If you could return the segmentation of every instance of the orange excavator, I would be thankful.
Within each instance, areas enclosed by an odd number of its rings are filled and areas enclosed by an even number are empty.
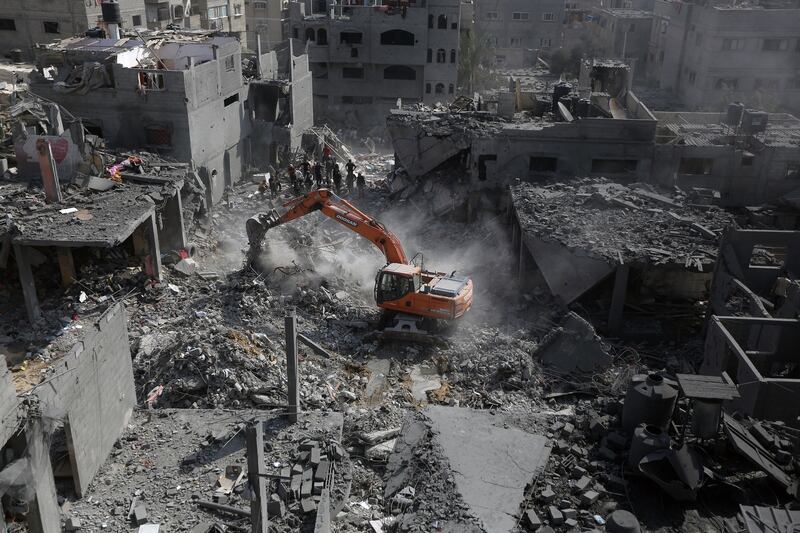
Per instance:
[[[248,255],[251,262],[260,253],[262,240],[269,229],[281,225],[308,214],[318,211],[369,240],[380,249],[388,263],[378,271],[374,292],[377,305],[388,313],[385,330],[414,333],[426,333],[422,323],[424,319],[454,320],[461,317],[471,308],[473,296],[473,284],[471,279],[450,274],[429,271],[409,261],[398,238],[382,224],[360,210],[328,189],[322,188],[293,199],[284,204],[285,212],[281,215],[275,210],[253,216],[245,223],[250,249]]]

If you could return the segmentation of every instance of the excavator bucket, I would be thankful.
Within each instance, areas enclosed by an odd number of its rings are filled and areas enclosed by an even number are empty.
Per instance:
[[[269,213],[262,213],[249,218],[246,223],[246,232],[249,246],[248,255],[248,260],[253,261],[261,251],[263,238],[268,230],[280,223],[280,217],[276,210],[272,209]]]

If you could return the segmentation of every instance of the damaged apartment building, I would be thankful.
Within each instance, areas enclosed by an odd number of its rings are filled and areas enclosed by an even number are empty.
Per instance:
[[[148,152],[112,152],[84,130],[80,120],[53,104],[28,95],[3,112],[3,117],[13,117],[13,171],[0,186],[0,207],[7,221],[0,230],[0,313],[4,317],[0,330],[0,530],[6,531],[6,521],[34,533],[62,531],[62,509],[56,494],[84,495],[131,417],[136,401],[124,299],[114,292],[107,277],[113,272],[149,281],[151,287],[167,288],[162,276],[162,261],[191,251],[186,229],[205,208],[203,184],[188,164],[170,161]],[[109,291],[105,295],[89,289],[87,283],[97,283]],[[79,312],[71,302],[89,304]]]
[[[380,125],[389,109],[396,107],[399,99],[403,105],[419,102],[431,103],[452,101],[456,96],[460,34],[461,27],[472,22],[462,19],[461,0],[430,0],[422,1],[373,3],[357,1],[346,4],[307,0],[307,2],[290,2],[290,36],[306,43],[314,81],[314,107],[316,118],[355,126],[363,124]]]
[[[797,29],[800,24],[800,4],[792,0],[768,0],[757,2],[695,2],[679,0],[656,0],[654,8],[654,18],[646,67],[648,81],[678,98],[685,110],[702,110],[721,111],[729,102],[742,101],[748,106],[772,111],[785,110],[796,113],[800,110],[800,76],[797,71],[797,57],[800,46]]]
[[[567,3],[562,0],[542,0],[534,2],[519,0],[508,0],[501,2],[489,2],[475,1],[474,6],[474,25],[475,39],[481,41],[479,46],[484,47],[493,55],[492,61],[497,67],[518,68],[536,65],[539,50],[557,49],[562,46],[563,25],[565,21]]]
[[[480,104],[490,111],[431,111],[393,110],[387,122],[401,172],[396,178],[395,188],[404,188],[420,177],[438,168],[457,168],[468,182],[460,199],[470,205],[489,200],[481,191],[498,191],[517,180],[532,181],[568,176],[595,176],[630,182],[639,181],[698,190],[698,194],[712,194],[719,205],[749,205],[790,197],[798,188],[796,173],[800,159],[798,154],[800,121],[792,115],[765,112],[734,104],[724,113],[651,112],[632,90],[630,66],[621,60],[584,60],[577,86],[566,82],[537,84],[538,89],[526,88],[512,78],[509,90],[487,96]]]
[[[6,56],[16,49],[20,58],[33,59],[33,50],[38,43],[49,43],[83,33],[101,25],[108,8],[103,8],[101,1],[47,0],[3,0],[0,4],[0,55]],[[122,28],[143,27],[145,23],[146,5],[151,0],[116,0],[114,12],[118,15],[119,23]]]
[[[37,48],[37,71],[31,76],[30,87],[33,92],[66,108],[71,114],[82,119],[85,128],[114,147],[145,149],[180,161],[191,162],[197,169],[206,187],[210,204],[218,201],[225,189],[242,178],[256,153],[263,160],[262,152],[292,152],[305,129],[313,124],[312,108],[299,104],[310,99],[311,83],[306,56],[292,54],[290,43],[280,55],[275,51],[255,55],[248,64],[247,77],[243,76],[241,46],[238,39],[207,34],[153,33],[143,41],[137,38],[109,39],[77,37]]]

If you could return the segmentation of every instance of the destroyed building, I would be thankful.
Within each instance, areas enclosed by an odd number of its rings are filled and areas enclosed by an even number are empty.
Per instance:
[[[697,2],[678,0],[656,0],[651,42],[646,69],[648,81],[676,96],[687,111],[722,111],[729,102],[741,101],[750,106],[772,111],[787,110],[792,113],[800,110],[800,88],[795,58],[798,47],[797,28],[800,21],[800,7],[795,1],[733,2]]]
[[[205,35],[156,33],[144,41],[128,38],[119,41],[93,38],[73,38],[37,49],[37,71],[29,83],[33,92],[59,104],[81,119],[86,129],[115,147],[140,148],[194,164],[207,187],[209,203],[221,199],[223,191],[241,178],[254,153],[262,154],[264,149],[249,140],[255,121],[259,121],[259,141],[271,134],[273,128],[286,128],[289,133],[276,139],[270,153],[277,153],[279,145],[289,152],[300,135],[296,130],[312,125],[311,107],[300,105],[311,91],[310,79],[307,75],[306,57],[283,53],[283,66],[279,69],[274,51],[256,59],[255,78],[269,78],[254,85],[253,99],[249,97],[250,86],[242,75],[241,45],[235,38]],[[280,75],[285,75],[284,82],[277,81]]]
[[[196,4],[191,5],[189,10],[187,11],[185,4],[182,0],[172,0],[166,1],[148,0],[145,3],[146,15],[146,27],[152,30],[165,30],[169,26],[176,26],[186,29],[197,29],[201,28],[201,16],[198,8]]]
[[[104,18],[100,1],[76,2],[69,0],[4,0],[0,5],[0,55],[8,55],[13,49],[19,49],[21,57],[29,60],[34,58],[33,48],[40,43],[45,44],[83,33],[96,27]],[[116,3],[121,25],[127,28],[144,26],[145,17],[145,0],[120,0]]]
[[[565,20],[565,2],[561,0],[551,0],[532,2],[513,0],[501,2],[487,2],[475,1],[474,6],[474,14],[475,38],[480,40],[491,52],[494,64],[501,67],[516,68],[535,65],[538,55],[538,51],[559,48],[561,44],[562,26]]]
[[[501,189],[517,179],[538,176],[569,175],[573,176],[594,175],[613,176],[630,180],[644,180],[649,175],[657,120],[630,89],[630,71],[626,65],[616,61],[597,62],[589,61],[584,64],[581,84],[577,88],[568,83],[559,83],[542,92],[515,91],[498,94],[497,113],[478,111],[466,112],[394,110],[387,120],[389,132],[393,139],[398,164],[412,177],[422,176],[450,160],[461,162],[471,190]]]
[[[604,57],[612,57],[622,59],[630,63],[635,78],[644,79],[649,50],[651,29],[653,17],[652,12],[640,10],[615,8],[596,8],[591,15],[592,24],[591,29],[597,37],[598,46],[596,53]]]
[[[283,0],[254,0],[245,2],[245,10],[247,30],[247,47],[251,50],[256,50],[258,37],[264,50],[272,50],[280,47],[289,36],[289,9],[284,4]]]
[[[290,2],[290,37],[304,41],[307,47],[314,81],[314,110],[318,120],[350,125],[381,125],[388,110],[397,107],[398,98],[402,103],[452,101],[456,95],[461,19],[461,0],[430,0],[405,4],[390,2],[374,5],[363,2],[353,2],[346,5],[315,2]]]
[[[793,202],[798,186],[794,178],[798,160],[798,119],[789,114],[772,114],[732,104],[726,113],[651,112],[631,89],[630,66],[618,60],[585,60],[577,87],[545,75],[524,76],[511,71],[510,90],[490,93],[482,102],[492,111],[424,110],[393,110],[387,121],[399,165],[413,181],[442,166],[455,165],[462,170],[471,190],[497,189],[520,180],[533,180],[563,176],[602,176],[624,181],[641,181],[661,185],[709,191],[720,205],[740,206],[775,201]],[[395,186],[398,190],[407,186],[402,173]],[[487,201],[476,197],[470,201]]]

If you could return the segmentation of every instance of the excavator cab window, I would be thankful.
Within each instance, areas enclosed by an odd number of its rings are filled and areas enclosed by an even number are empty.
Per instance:
[[[378,303],[385,301],[397,300],[410,292],[414,292],[415,288],[415,283],[413,278],[385,272],[382,272],[379,277],[377,296]]]

